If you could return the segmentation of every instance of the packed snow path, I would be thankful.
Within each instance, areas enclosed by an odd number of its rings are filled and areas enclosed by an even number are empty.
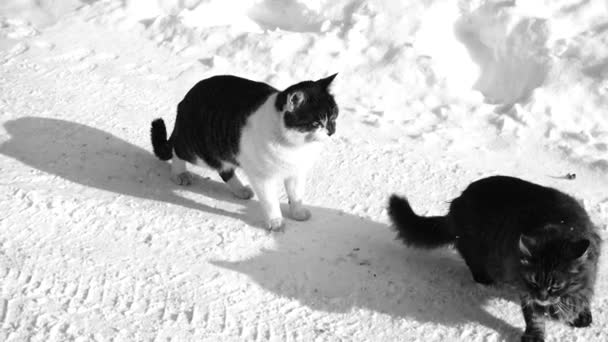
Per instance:
[[[384,208],[392,192],[406,194],[419,213],[444,214],[450,201],[473,180],[493,174],[513,175],[558,188],[580,198],[604,234],[608,221],[608,144],[606,62],[608,17],[595,2],[561,2],[549,8],[503,8],[488,1],[486,5],[405,2],[352,0],[304,2],[248,1],[244,9],[229,1],[193,1],[190,7],[159,8],[153,13],[141,13],[138,1],[89,1],[66,8],[30,6],[26,0],[16,9],[7,4],[0,14],[0,341],[517,341],[524,325],[517,299],[504,289],[476,286],[462,260],[450,249],[427,252],[409,249],[394,239]],[[341,108],[337,136],[329,143],[309,179],[307,195],[314,216],[310,222],[289,221],[285,233],[269,234],[262,228],[257,202],[234,199],[214,172],[194,167],[195,184],[182,189],[169,181],[169,165],[151,154],[149,127],[151,119],[162,116],[171,128],[177,102],[196,80],[216,74],[234,73],[283,87],[298,80],[325,76],[340,71],[334,90]],[[548,324],[548,341],[608,341],[608,267],[602,258],[591,328],[576,330],[560,324]],[[576,180],[565,180],[566,173],[576,173]],[[196,27],[197,17],[209,26]]]

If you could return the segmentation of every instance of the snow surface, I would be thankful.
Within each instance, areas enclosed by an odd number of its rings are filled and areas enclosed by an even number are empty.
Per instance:
[[[0,341],[517,341],[524,325],[516,298],[503,289],[476,286],[461,259],[450,249],[425,252],[406,248],[394,239],[384,208],[389,193],[406,193],[420,214],[443,214],[449,202],[473,180],[495,174],[514,175],[564,190],[581,199],[604,235],[608,228],[608,3],[598,0],[529,1],[229,0],[109,0],[105,1],[3,0],[0,9]],[[195,167],[196,183],[187,189],[174,186],[169,179],[169,166],[150,153],[149,126],[151,119],[162,116],[172,126],[176,104],[197,80],[216,74],[231,73],[285,87],[299,80],[323,77],[339,71],[333,90],[341,108],[337,136],[329,143],[308,182],[308,201],[312,207],[313,220],[302,223],[289,221],[285,234],[267,234],[260,226],[261,218],[256,202],[235,200],[212,171]],[[591,328],[575,330],[560,324],[548,324],[548,341],[608,341],[608,269],[603,257],[593,306],[594,322]],[[566,173],[576,173],[576,180],[565,180]]]

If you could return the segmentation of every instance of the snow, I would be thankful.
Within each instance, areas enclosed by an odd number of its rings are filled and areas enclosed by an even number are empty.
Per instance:
[[[447,203],[475,179],[497,173],[517,176],[561,189],[581,199],[605,238],[608,227],[608,102],[608,5],[603,1],[477,1],[243,0],[142,0],[64,1],[4,0],[0,8],[0,341],[139,341],[144,340],[211,341],[517,341],[524,325],[516,298],[505,289],[476,286],[461,259],[450,249],[426,252],[407,248],[394,239],[385,211],[386,200],[392,192],[406,194],[417,211],[427,214],[445,214]],[[231,73],[285,87],[300,80],[321,78],[339,71],[333,90],[341,109],[337,134],[325,149],[308,182],[308,199],[314,217],[308,222],[289,221],[285,234],[267,234],[262,228],[258,204],[234,199],[213,171],[195,167],[195,185],[184,189],[169,181],[169,166],[150,154],[149,123],[162,116],[171,128],[176,104],[196,81],[215,74]],[[548,341],[604,341],[608,339],[607,267],[603,257],[593,305],[594,322],[591,328],[576,330],[554,323],[548,324]],[[576,180],[565,180],[566,173],[576,173]]]

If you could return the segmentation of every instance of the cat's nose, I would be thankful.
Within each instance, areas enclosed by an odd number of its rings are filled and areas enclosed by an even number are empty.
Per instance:
[[[545,301],[543,300],[547,300],[548,296],[548,291],[544,289],[542,290],[540,290],[538,295],[539,299]]]
[[[328,127],[326,131],[327,131],[327,135],[330,136],[331,136],[335,133],[335,129],[333,128]]]

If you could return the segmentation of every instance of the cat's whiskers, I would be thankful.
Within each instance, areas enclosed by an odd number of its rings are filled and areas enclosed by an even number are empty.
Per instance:
[[[544,300],[534,299],[533,301],[538,305],[542,306],[544,307],[553,305],[557,303],[559,301],[557,300]]]

